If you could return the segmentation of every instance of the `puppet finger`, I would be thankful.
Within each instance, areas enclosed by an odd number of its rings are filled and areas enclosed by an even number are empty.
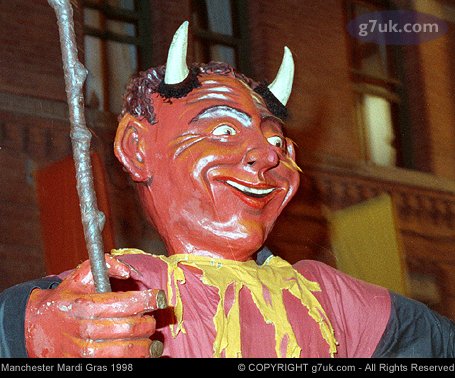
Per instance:
[[[155,332],[156,322],[153,316],[143,315],[145,316],[140,316],[121,318],[94,320],[82,320],[80,325],[81,333],[81,338],[96,340],[121,339],[133,339],[148,338]]]
[[[117,292],[93,294],[88,294],[80,297],[73,300],[72,305],[71,312],[74,317],[86,319],[105,318],[117,318],[128,317],[156,310],[157,309],[162,309],[167,307],[167,302],[164,290],[152,289],[140,291]]]
[[[77,343],[79,346],[79,357],[92,358],[150,358],[150,348],[152,344],[152,340],[145,338],[144,339],[124,340],[113,340],[103,341],[85,340],[81,339]]]

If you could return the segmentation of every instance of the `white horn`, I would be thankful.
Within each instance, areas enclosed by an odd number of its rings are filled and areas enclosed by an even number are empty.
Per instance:
[[[187,54],[188,34],[188,21],[184,21],[175,33],[169,49],[166,67],[164,82],[166,84],[176,84],[180,83],[187,78],[189,71],[186,61]]]
[[[291,51],[286,45],[284,48],[284,53],[281,65],[276,76],[274,80],[268,87],[269,89],[280,102],[285,106],[291,94],[292,89],[294,74],[294,63]]]

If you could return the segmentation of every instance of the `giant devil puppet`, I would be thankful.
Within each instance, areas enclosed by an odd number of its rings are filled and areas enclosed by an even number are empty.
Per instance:
[[[294,161],[294,145],[284,134],[285,105],[291,92],[294,67],[291,53],[287,47],[276,79],[269,85],[251,80],[224,63],[186,65],[187,27],[186,21],[174,35],[166,66],[150,69],[133,78],[128,86],[115,143],[115,154],[135,182],[147,214],[165,242],[169,256],[158,256],[131,249],[113,251],[106,260],[114,292],[95,293],[89,265],[86,261],[69,273],[24,283],[4,291],[0,303],[2,356],[52,357],[71,356],[94,357],[148,357],[156,339],[164,344],[163,355],[173,357],[302,357],[455,356],[455,327],[449,320],[432,312],[422,305],[394,294],[385,289],[356,280],[319,262],[301,261],[293,265],[272,254],[264,244],[279,214],[294,195],[299,185],[299,169]],[[159,311],[159,289],[165,289],[169,306]]]

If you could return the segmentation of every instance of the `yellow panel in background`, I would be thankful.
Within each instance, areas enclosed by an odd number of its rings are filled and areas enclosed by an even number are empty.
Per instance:
[[[338,211],[330,212],[328,216],[331,232],[332,247],[335,253],[338,269],[352,276],[387,288],[403,295],[407,295],[405,267],[403,262],[401,242],[396,225],[393,203],[390,195],[384,194],[359,204]]]

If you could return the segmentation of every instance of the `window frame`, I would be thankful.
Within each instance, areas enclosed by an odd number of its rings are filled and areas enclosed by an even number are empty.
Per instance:
[[[236,68],[241,72],[248,76],[251,75],[251,68],[249,56],[249,42],[247,9],[248,5],[247,2],[240,0],[230,0],[231,5],[233,33],[232,36],[211,31],[200,27],[195,22],[192,26],[192,33],[194,38],[199,40],[203,45],[205,50],[204,54],[210,61],[210,55],[209,50],[211,45],[219,44],[233,48],[235,52],[236,62]],[[198,3],[196,6],[199,9],[202,5],[202,1],[198,0],[191,0],[191,15],[195,10],[195,4]]]
[[[364,72],[359,69],[356,49],[357,43],[348,35],[348,41],[350,65],[350,73],[355,102],[356,121],[359,134],[363,160],[370,163],[375,164],[372,160],[369,149],[368,131],[364,121],[365,117],[359,104],[361,95],[371,95],[383,98],[390,103],[391,109],[392,126],[395,138],[392,145],[396,152],[396,156],[395,167],[412,168],[412,154],[410,148],[410,137],[407,125],[407,114],[405,111],[405,89],[401,80],[403,67],[402,66],[400,56],[400,50],[398,46],[386,45],[387,63],[386,61],[389,76],[375,75]],[[366,7],[377,8],[371,11],[391,10],[395,9],[389,0],[345,0],[346,24],[354,18],[354,8],[357,3]]]
[[[152,47],[150,19],[151,11],[149,0],[134,0],[135,10],[129,10],[109,5],[103,0],[80,0],[82,19],[85,9],[89,9],[99,11],[102,24],[109,20],[134,24],[136,29],[136,36],[132,37],[118,33],[89,26],[82,21],[84,37],[89,36],[100,40],[101,44],[101,58],[102,70],[104,74],[102,79],[103,87],[103,102],[102,107],[103,111],[110,112],[109,89],[109,69],[107,55],[107,42],[111,41],[135,46],[138,60],[138,70],[144,70],[150,67],[152,63]],[[102,29],[105,29],[103,24]]]

